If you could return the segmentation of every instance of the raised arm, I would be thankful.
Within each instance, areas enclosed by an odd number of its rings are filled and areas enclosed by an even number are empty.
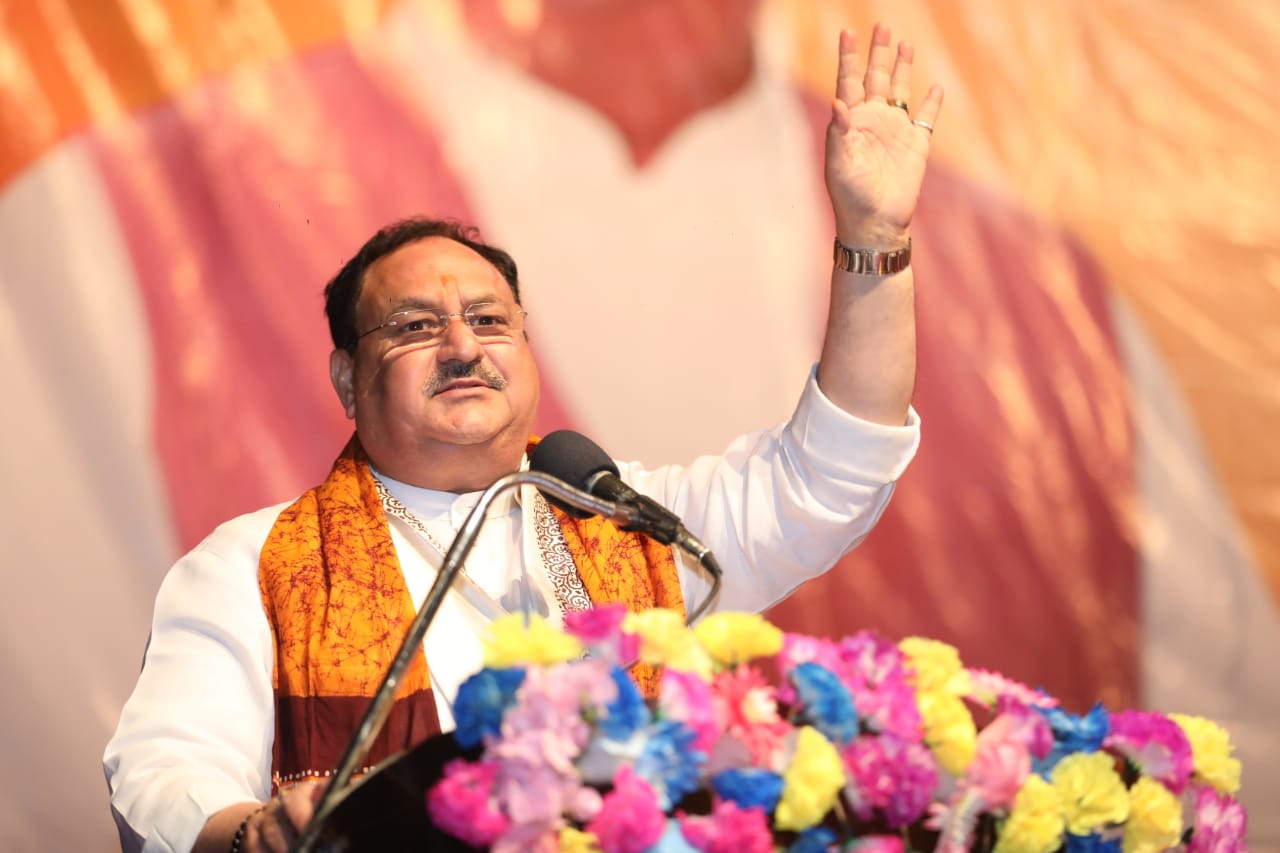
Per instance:
[[[836,92],[826,139],[825,180],[836,223],[836,239],[854,253],[843,253],[845,258],[874,268],[884,253],[895,253],[909,246],[910,227],[925,169],[933,126],[942,104],[942,88],[934,84],[916,108],[910,109],[913,46],[903,41],[894,49],[889,29],[880,23],[874,28],[864,71],[853,31],[841,31]],[[817,381],[826,396],[845,411],[867,420],[888,425],[903,425],[913,393],[916,362],[913,271],[910,265],[894,273],[850,273],[835,263],[832,274],[829,313]],[[903,255],[888,255],[889,267],[906,259]]]

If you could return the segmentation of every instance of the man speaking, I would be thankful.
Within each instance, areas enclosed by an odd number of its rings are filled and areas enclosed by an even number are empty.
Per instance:
[[[527,338],[516,263],[469,228],[433,219],[409,219],[382,229],[363,246],[326,287],[332,387],[356,431],[324,482],[296,500],[227,521],[173,567],[159,592],[145,666],[104,757],[114,811],[126,851],[284,851],[308,819],[461,523],[493,480],[527,465],[540,380]],[[912,48],[877,25],[863,62],[851,33],[841,33],[838,78],[826,143],[825,176],[836,227],[829,310],[821,357],[787,423],[740,437],[718,457],[652,470],[621,463],[621,480],[675,513],[714,550],[725,572],[718,608],[762,610],[828,567],[869,533],[918,443],[919,425],[910,407],[916,365],[910,227],[943,94],[937,86],[911,106]],[[566,612],[608,602],[691,611],[708,592],[708,579],[669,548],[599,519],[575,519],[551,507],[531,488],[494,503],[478,542],[401,686],[389,721],[368,757],[371,764],[452,726],[451,701],[460,682],[480,666],[480,640],[489,621],[530,601],[554,622]],[[734,300],[732,258],[725,258],[723,282],[699,282]],[[688,374],[715,397],[715,378]],[[679,412],[654,412],[678,429]]]

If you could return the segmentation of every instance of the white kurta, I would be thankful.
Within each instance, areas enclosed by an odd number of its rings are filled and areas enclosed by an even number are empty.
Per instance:
[[[258,591],[259,552],[284,503],[224,523],[173,567],[159,591],[145,666],[103,760],[126,850],[187,851],[209,816],[230,804],[269,796],[273,728],[272,637]],[[854,418],[825,400],[811,374],[795,413],[785,425],[740,437],[719,457],[702,457],[688,466],[643,470],[638,464],[619,464],[623,479],[683,517],[686,526],[712,548],[725,573],[718,609],[762,610],[789,594],[797,585],[829,568],[868,533],[888,503],[894,485],[919,446],[919,426],[914,411],[905,427],[883,427]],[[533,495],[495,502],[465,570],[484,594],[450,591],[424,643],[442,726],[452,728],[451,701],[461,681],[481,667],[482,638],[493,601],[514,606],[519,580],[527,573],[554,622],[561,619],[531,527],[534,514],[523,510]],[[419,607],[442,559],[442,552],[479,499],[479,493],[458,495],[424,490],[382,477],[383,485],[430,531],[430,539],[397,518],[391,521],[392,537],[414,605]],[[681,561],[679,580],[690,610],[706,595],[711,583],[696,565]]]

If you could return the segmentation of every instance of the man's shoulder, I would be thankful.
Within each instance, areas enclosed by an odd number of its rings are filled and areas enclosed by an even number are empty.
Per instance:
[[[217,526],[206,538],[191,550],[190,555],[207,555],[228,560],[247,559],[257,560],[263,545],[280,514],[295,502],[296,498],[234,517]]]
[[[219,525],[202,541],[188,551],[175,562],[166,574],[157,597],[157,612],[184,612],[196,602],[202,602],[210,608],[228,607],[226,596],[230,591],[237,602],[256,594],[258,569],[262,548],[277,518],[293,502],[284,502],[235,517]]]

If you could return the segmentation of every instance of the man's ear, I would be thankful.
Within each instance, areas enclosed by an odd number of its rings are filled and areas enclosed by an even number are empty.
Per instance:
[[[354,356],[349,352],[343,349],[336,349],[331,352],[330,361],[330,373],[331,383],[349,419],[355,418]]]

